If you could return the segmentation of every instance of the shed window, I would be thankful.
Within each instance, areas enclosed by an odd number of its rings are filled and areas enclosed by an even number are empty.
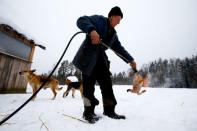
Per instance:
[[[30,56],[31,52],[31,46],[27,44],[26,44],[19,40],[13,37],[12,37],[1,31],[0,32],[0,52],[3,53],[9,54],[15,56],[29,61]]]

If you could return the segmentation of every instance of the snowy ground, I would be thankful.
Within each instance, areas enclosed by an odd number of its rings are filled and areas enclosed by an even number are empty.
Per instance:
[[[147,92],[140,96],[126,92],[127,89],[132,86],[114,86],[114,92],[116,96],[118,103],[116,110],[117,113],[126,115],[127,119],[125,120],[114,120],[102,115],[103,110],[101,96],[99,87],[97,87],[95,92],[96,96],[100,101],[100,105],[96,107],[95,113],[103,117],[102,119],[95,124],[91,125],[79,121],[62,115],[65,114],[76,117],[82,119],[83,106],[81,97],[79,92],[77,90],[75,99],[72,98],[70,93],[67,98],[62,98],[62,95],[66,88],[63,88],[63,90],[58,92],[56,100],[50,100],[53,95],[50,89],[45,90],[41,90],[37,97],[35,101],[28,104],[20,111],[17,114],[7,121],[8,124],[0,126],[0,131],[13,131],[17,130],[24,131],[47,131],[47,127],[49,131],[61,131],[65,130],[70,131],[113,131],[126,131],[130,130],[135,131],[197,131],[197,89],[177,89],[155,88],[147,88]],[[32,95],[30,93],[26,94],[0,94],[0,119],[11,113],[27,99]],[[32,89],[28,87],[28,93]],[[45,124],[45,126],[42,126],[42,120]]]

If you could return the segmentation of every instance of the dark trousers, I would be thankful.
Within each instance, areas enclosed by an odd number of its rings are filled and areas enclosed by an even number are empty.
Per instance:
[[[102,59],[99,59],[96,64],[96,65],[93,70],[93,71],[90,76],[88,76],[84,74],[82,74],[83,80],[83,86],[84,102],[84,106],[95,106],[99,104],[99,102],[95,97],[94,95],[96,80],[100,86],[101,91],[102,95],[103,103],[104,106],[114,106],[117,104],[113,91],[112,87],[112,83],[111,78],[110,79],[111,74],[109,70],[105,64],[104,63]]]

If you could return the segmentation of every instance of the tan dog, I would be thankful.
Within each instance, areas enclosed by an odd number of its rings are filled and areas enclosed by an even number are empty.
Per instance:
[[[20,72],[19,73],[19,74],[25,76],[27,79],[33,90],[33,93],[35,93],[38,89],[48,77],[46,76],[40,76],[33,73],[37,70],[25,70]],[[55,99],[57,92],[56,94],[56,90],[61,90],[62,88],[63,87],[59,88],[59,81],[52,77],[51,77],[46,83],[43,88],[45,89],[49,87],[50,87],[54,95],[55,96],[51,99],[53,100]],[[35,97],[31,100],[35,100],[36,96]]]
[[[75,90],[79,90],[81,94],[82,99],[83,97],[83,84],[80,82],[72,82],[68,79],[66,79],[66,83],[65,81],[66,85],[68,85],[67,89],[63,94],[63,98],[67,96],[69,93],[71,89],[72,91],[72,95],[73,99],[74,97]]]
[[[133,89],[128,89],[127,92],[137,93],[135,94],[140,95],[141,95],[141,94],[146,92],[146,90],[144,90],[140,92],[142,85],[144,87],[148,87],[148,82],[147,84],[148,77],[148,73],[144,79],[141,75],[137,75],[135,72],[133,83]]]

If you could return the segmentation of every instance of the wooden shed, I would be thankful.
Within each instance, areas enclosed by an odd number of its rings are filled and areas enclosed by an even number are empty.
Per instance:
[[[24,35],[18,32],[8,25],[2,24],[0,26],[0,93],[11,93],[26,92],[27,82],[27,80],[23,77],[19,75],[19,71],[26,69],[30,69],[34,52],[35,46],[36,45],[33,40],[31,40],[27,39]]]

